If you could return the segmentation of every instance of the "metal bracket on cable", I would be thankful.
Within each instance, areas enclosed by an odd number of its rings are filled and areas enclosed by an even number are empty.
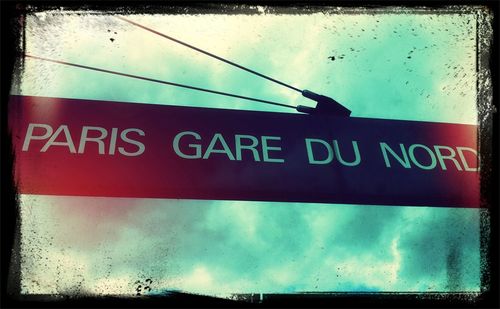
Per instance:
[[[296,108],[296,110],[303,113],[319,115],[331,115],[348,117],[351,113],[351,111],[333,99],[329,97],[315,93],[311,91],[307,90],[303,90],[302,95],[307,98],[317,102],[317,104],[315,108],[299,105]]]

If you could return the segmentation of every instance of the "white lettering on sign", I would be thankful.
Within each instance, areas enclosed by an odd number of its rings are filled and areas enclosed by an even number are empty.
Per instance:
[[[380,145],[385,163],[386,167],[391,167],[390,161],[388,157],[387,152],[389,152],[392,156],[394,158],[404,167],[407,168],[411,168],[409,160],[403,144],[399,144],[403,158],[402,158],[394,151],[384,142],[381,142]]]
[[[86,142],[95,142],[98,144],[99,150],[99,154],[104,154],[104,150],[105,146],[103,139],[107,136],[107,132],[104,128],[98,127],[89,127],[85,126],[82,130],[80,142],[78,150],[78,153],[84,153],[85,146]],[[97,137],[93,137],[93,138],[87,136],[89,130],[99,131],[101,136]]]
[[[75,154],[97,153],[101,155],[114,155],[118,153],[127,157],[139,156],[145,152],[146,146],[138,137],[145,136],[145,132],[137,128],[129,128],[121,130],[117,128],[108,129],[103,127],[93,126],[83,126],[79,129],[71,128],[67,125],[61,124],[55,129],[48,124],[30,123],[27,128],[21,151],[30,151],[49,152],[54,148],[58,149],[65,148],[68,153]],[[282,150],[280,136],[256,136],[245,134],[235,134],[231,136],[215,133],[207,138],[194,131],[183,131],[176,134],[172,142],[173,151],[179,158],[191,160],[196,159],[208,160],[214,157],[224,158],[230,161],[240,161],[249,160],[255,162],[284,163],[286,159],[280,156]],[[444,171],[451,170],[473,172],[479,171],[479,163],[478,154],[475,149],[461,146],[453,147],[442,145],[427,145],[416,143],[407,145],[400,143],[396,146],[380,141],[378,145],[386,168],[402,167],[406,169],[418,168],[424,170],[440,169]],[[341,166],[356,167],[361,164],[362,158],[358,141],[354,140],[340,143],[336,138],[329,141],[315,138],[304,138],[308,163],[312,165],[327,165],[337,161]],[[371,147],[376,147],[376,143]]]
[[[380,142],[380,148],[387,168],[391,168],[391,158],[405,168],[412,168],[412,164],[420,169],[429,170],[435,169],[438,165],[439,161],[439,169],[446,170],[451,166],[460,171],[478,171],[479,167],[471,167],[465,157],[463,151],[467,151],[475,155],[477,164],[477,153],[474,149],[466,147],[456,147],[457,151],[452,147],[440,145],[434,145],[432,148],[422,144],[412,144],[406,149],[405,145],[401,143],[399,145],[400,150],[399,153],[394,150],[385,142]],[[459,161],[456,157],[456,153],[458,153]],[[447,154],[443,154],[443,150],[447,152]],[[417,151],[419,152],[419,156],[416,155]],[[448,167],[445,163],[448,162]]]
[[[209,158],[211,153],[218,153],[225,154],[228,156],[229,160],[235,160],[235,159],[230,149],[222,135],[220,133],[216,133],[211,140],[211,141],[203,156],[203,159],[207,159]],[[213,149],[219,140],[219,143],[222,147],[222,149]]]
[[[251,135],[242,135],[238,134],[234,135],[234,150],[233,152],[221,133],[215,133],[212,137],[206,149],[202,150],[202,138],[197,132],[189,131],[184,131],[177,134],[174,138],[172,144],[175,153],[180,157],[186,159],[208,159],[215,154],[224,154],[230,161],[243,161],[242,151],[246,150],[247,153],[251,153],[253,161],[257,162],[261,161],[261,153],[263,162],[283,163],[284,159],[274,157],[270,158],[270,152],[274,152],[274,155],[282,149],[276,145],[276,141],[280,141],[282,137],[272,136],[260,136],[260,142],[261,146],[259,149],[259,139]],[[187,146],[181,147],[185,138],[188,141]],[[270,141],[275,141],[273,146],[269,145]]]
[[[197,140],[201,140],[201,136],[198,133],[189,131],[185,131],[180,133],[176,135],[173,141],[173,145],[174,151],[179,157],[187,159],[197,159],[201,158],[201,146],[198,144],[189,144],[188,147],[195,150],[195,154],[185,154],[187,153],[181,151],[179,147],[179,143],[181,138],[187,135],[191,135],[192,136]]]
[[[352,143],[354,154],[354,159],[350,162],[345,161],[342,156],[340,152],[339,145],[337,139],[332,142],[333,147],[327,142],[323,140],[319,139],[306,138],[305,140],[308,159],[310,164],[327,164],[333,161],[334,157],[344,166],[356,166],[360,164],[361,158],[357,141],[352,141]],[[319,144],[327,150],[327,157],[321,160],[319,160],[315,157],[312,145],[314,143]]]
[[[67,147],[70,153],[75,153],[82,154],[86,153],[86,148],[89,143],[97,144],[99,154],[104,155],[107,142],[108,130],[101,127],[87,126],[83,126],[79,135],[78,151],[76,150],[70,130],[67,125],[60,125],[54,133],[52,126],[45,124],[39,124],[29,123],[23,144],[22,151],[28,151],[32,141],[41,141],[46,140],[40,152],[48,152],[52,146],[62,146]],[[140,156],[145,150],[145,145],[138,141],[129,137],[128,133],[136,133],[141,136],[145,136],[144,131],[134,128],[130,128],[123,130],[120,134],[120,138],[123,143],[130,144],[136,146],[137,150],[133,152],[128,151],[123,146],[118,147],[118,152],[125,156]],[[109,141],[109,146],[108,155],[115,155],[117,135],[118,135],[118,128],[111,128],[111,137]],[[40,129],[44,130],[41,133],[35,134],[35,131],[40,131]],[[98,136],[91,136],[96,134],[97,132]],[[55,141],[61,139],[63,141]]]
[[[22,151],[28,151],[30,142],[33,140],[43,140],[48,138],[52,135],[53,131],[52,127],[48,125],[44,124],[29,124],[25,138],[22,149]],[[46,132],[42,135],[34,135],[33,132],[36,128],[43,128]]]
[[[67,125],[61,125],[49,139],[40,151],[41,152],[46,152],[50,146],[67,146],[69,149],[71,153],[76,153],[75,147],[73,142],[68,128]],[[61,142],[57,142],[55,141],[61,132],[65,132],[64,133],[66,140],[66,141]]]
[[[239,161],[243,160],[242,159],[242,151],[243,149],[251,151],[254,159],[254,161],[260,161],[259,153],[257,149],[255,148],[258,144],[259,143],[257,138],[253,136],[249,135],[235,135],[236,158]],[[242,139],[246,139],[251,141],[251,145],[243,145],[242,143]]]
[[[468,147],[456,147],[457,150],[462,163],[463,163],[465,171],[478,171],[479,169],[480,164],[479,163],[479,157],[476,150],[473,149]],[[467,161],[465,158],[463,151],[466,151],[472,153],[476,158],[476,166],[478,167],[474,168],[469,166]]]
[[[446,159],[452,161],[455,165],[457,169],[461,171],[462,169],[459,163],[455,158],[455,152],[453,148],[447,146],[443,146],[436,145],[434,148],[436,152],[438,160],[439,160],[441,167],[443,170],[447,170],[446,164],[445,164],[444,160]],[[449,155],[444,156],[440,150],[444,149],[449,152]]]
[[[269,155],[269,151],[282,151],[281,147],[272,147],[268,145],[268,140],[272,140],[279,141],[281,140],[281,137],[271,136],[262,136],[262,141],[263,161],[266,162],[270,162],[281,163],[285,162],[284,159],[274,158],[270,158]]]
[[[138,156],[142,154],[145,150],[145,148],[144,144],[138,141],[128,138],[127,134],[130,132],[135,132],[141,136],[145,136],[145,134],[142,130],[134,128],[129,128],[121,132],[120,136],[123,141],[127,143],[132,144],[138,147],[138,150],[135,152],[130,152],[126,151],[124,147],[118,147],[119,152],[123,155],[128,156]]]
[[[429,170],[434,169],[436,166],[436,158],[434,154],[431,149],[424,145],[418,144],[412,144],[409,148],[409,156],[412,162],[417,166],[422,169]],[[425,151],[428,155],[430,159],[430,163],[429,165],[425,165],[421,163],[416,159],[415,154],[415,150],[417,147],[421,149],[424,149]]]

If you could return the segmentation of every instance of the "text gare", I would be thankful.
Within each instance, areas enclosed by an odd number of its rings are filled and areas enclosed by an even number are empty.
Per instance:
[[[177,134],[173,140],[173,148],[175,153],[180,157],[186,159],[207,159],[213,154],[225,154],[230,161],[242,161],[242,154],[244,150],[250,153],[254,161],[258,162],[262,160],[263,162],[282,163],[286,161],[282,158],[276,157],[282,148],[276,144],[281,140],[281,137],[273,136],[261,136],[260,139],[251,135],[244,135],[238,134],[234,135],[234,154],[223,135],[219,133],[215,133],[211,139],[207,147],[203,149],[202,144],[196,141],[202,141],[201,135],[196,132],[190,131],[184,131]],[[258,147],[260,143],[260,152]]]

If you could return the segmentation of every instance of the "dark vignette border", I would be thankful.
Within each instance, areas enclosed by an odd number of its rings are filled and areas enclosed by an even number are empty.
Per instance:
[[[498,17],[500,2],[493,1],[401,1],[353,1],[307,2],[286,3],[273,1],[245,2],[232,2],[221,5],[210,2],[167,2],[153,1],[143,2],[101,1],[75,2],[53,1],[9,1],[1,3],[1,37],[2,41],[1,56],[2,77],[1,90],[1,187],[1,239],[2,243],[1,276],[1,307],[44,307],[58,308],[63,307],[171,307],[206,307],[279,307],[283,306],[292,307],[440,307],[451,308],[462,307],[499,308],[498,260],[499,186],[498,155],[499,147],[498,114],[481,108],[492,94],[494,106],[498,112],[498,34],[499,24]],[[29,7],[30,12],[62,7],[69,9],[146,13],[158,12],[174,14],[205,13],[256,13],[246,5],[262,5],[271,6],[278,11],[289,8],[291,13],[304,10],[319,10],[326,5],[332,6],[378,8],[396,5],[411,8],[423,7],[442,8],[451,5],[479,5],[488,8],[492,15],[493,43],[489,51],[476,54],[480,70],[490,68],[492,87],[478,92],[478,115],[481,120],[480,131],[481,167],[481,195],[483,207],[490,208],[481,212],[481,261],[482,265],[481,284],[482,293],[474,297],[467,293],[309,293],[285,294],[239,294],[234,301],[185,293],[171,292],[160,296],[135,298],[109,297],[89,297],[67,298],[48,295],[19,296],[19,232],[18,203],[16,187],[12,175],[14,160],[10,135],[7,128],[7,104],[11,86],[17,83],[13,74],[15,65],[22,69],[22,62],[15,62],[23,46],[24,17]]]

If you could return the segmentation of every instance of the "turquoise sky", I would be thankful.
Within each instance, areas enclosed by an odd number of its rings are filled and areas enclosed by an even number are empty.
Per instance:
[[[280,203],[31,196],[22,195],[22,292],[27,293],[56,293],[135,294],[135,281],[153,278],[153,292],[169,289],[228,297],[231,293],[258,292],[345,291],[480,291],[479,210],[468,209]],[[352,110],[352,117],[363,117],[475,124],[477,120],[476,101],[476,13],[472,10],[442,14],[432,10],[421,13],[393,10],[380,11],[325,8],[320,12],[270,13],[267,8],[257,7],[252,15],[233,14],[127,15],[130,19],[298,87],[331,96]],[[28,15],[26,38],[27,53],[34,55],[295,105],[311,103],[293,91],[231,67],[119,20],[111,15],[52,11]],[[74,68],[26,58],[20,84],[12,89],[14,94],[282,112],[294,111],[255,102],[244,101]]]

